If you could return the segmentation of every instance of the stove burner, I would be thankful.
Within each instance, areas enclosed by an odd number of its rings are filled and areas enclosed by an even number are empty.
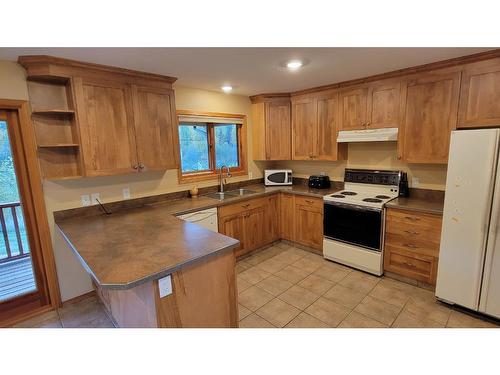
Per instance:
[[[357,193],[356,192],[348,191],[344,191],[339,194],[341,194],[351,196],[357,195]]]
[[[345,196],[344,195],[334,194],[335,195],[331,195],[331,197],[336,198],[345,198]]]
[[[367,198],[363,199],[364,202],[379,203],[383,201],[381,199],[373,198]]]
[[[391,197],[384,195],[378,195],[374,198],[384,199],[388,199]]]

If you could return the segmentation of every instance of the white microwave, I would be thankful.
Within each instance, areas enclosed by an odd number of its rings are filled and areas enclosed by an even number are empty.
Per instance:
[[[281,169],[279,170],[265,170],[264,178],[264,182],[266,186],[285,185],[292,185],[292,170],[288,169]]]

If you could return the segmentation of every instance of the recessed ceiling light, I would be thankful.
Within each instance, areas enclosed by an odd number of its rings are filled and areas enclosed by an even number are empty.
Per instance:
[[[286,65],[289,70],[296,70],[302,67],[303,65],[302,61],[298,60],[292,60],[288,62],[287,63]]]
[[[233,87],[229,85],[225,85],[221,87],[222,91],[225,91],[223,92],[228,93],[232,91]]]

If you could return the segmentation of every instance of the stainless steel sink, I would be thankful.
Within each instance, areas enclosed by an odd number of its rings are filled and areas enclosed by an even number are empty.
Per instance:
[[[219,200],[223,200],[229,198],[233,198],[237,196],[236,194],[232,194],[229,192],[217,192],[213,193],[207,194],[204,196],[211,198]]]
[[[255,191],[248,189],[243,189],[244,188],[240,189],[232,190],[225,193],[228,194],[236,196],[241,196],[250,194],[254,194],[255,192]]]

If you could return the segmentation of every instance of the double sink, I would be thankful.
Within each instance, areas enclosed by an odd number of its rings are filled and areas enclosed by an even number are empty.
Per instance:
[[[255,191],[247,189],[235,189],[237,190],[233,190],[225,192],[218,192],[207,194],[204,196],[215,199],[222,201],[226,199],[235,198],[241,196],[257,193]]]

